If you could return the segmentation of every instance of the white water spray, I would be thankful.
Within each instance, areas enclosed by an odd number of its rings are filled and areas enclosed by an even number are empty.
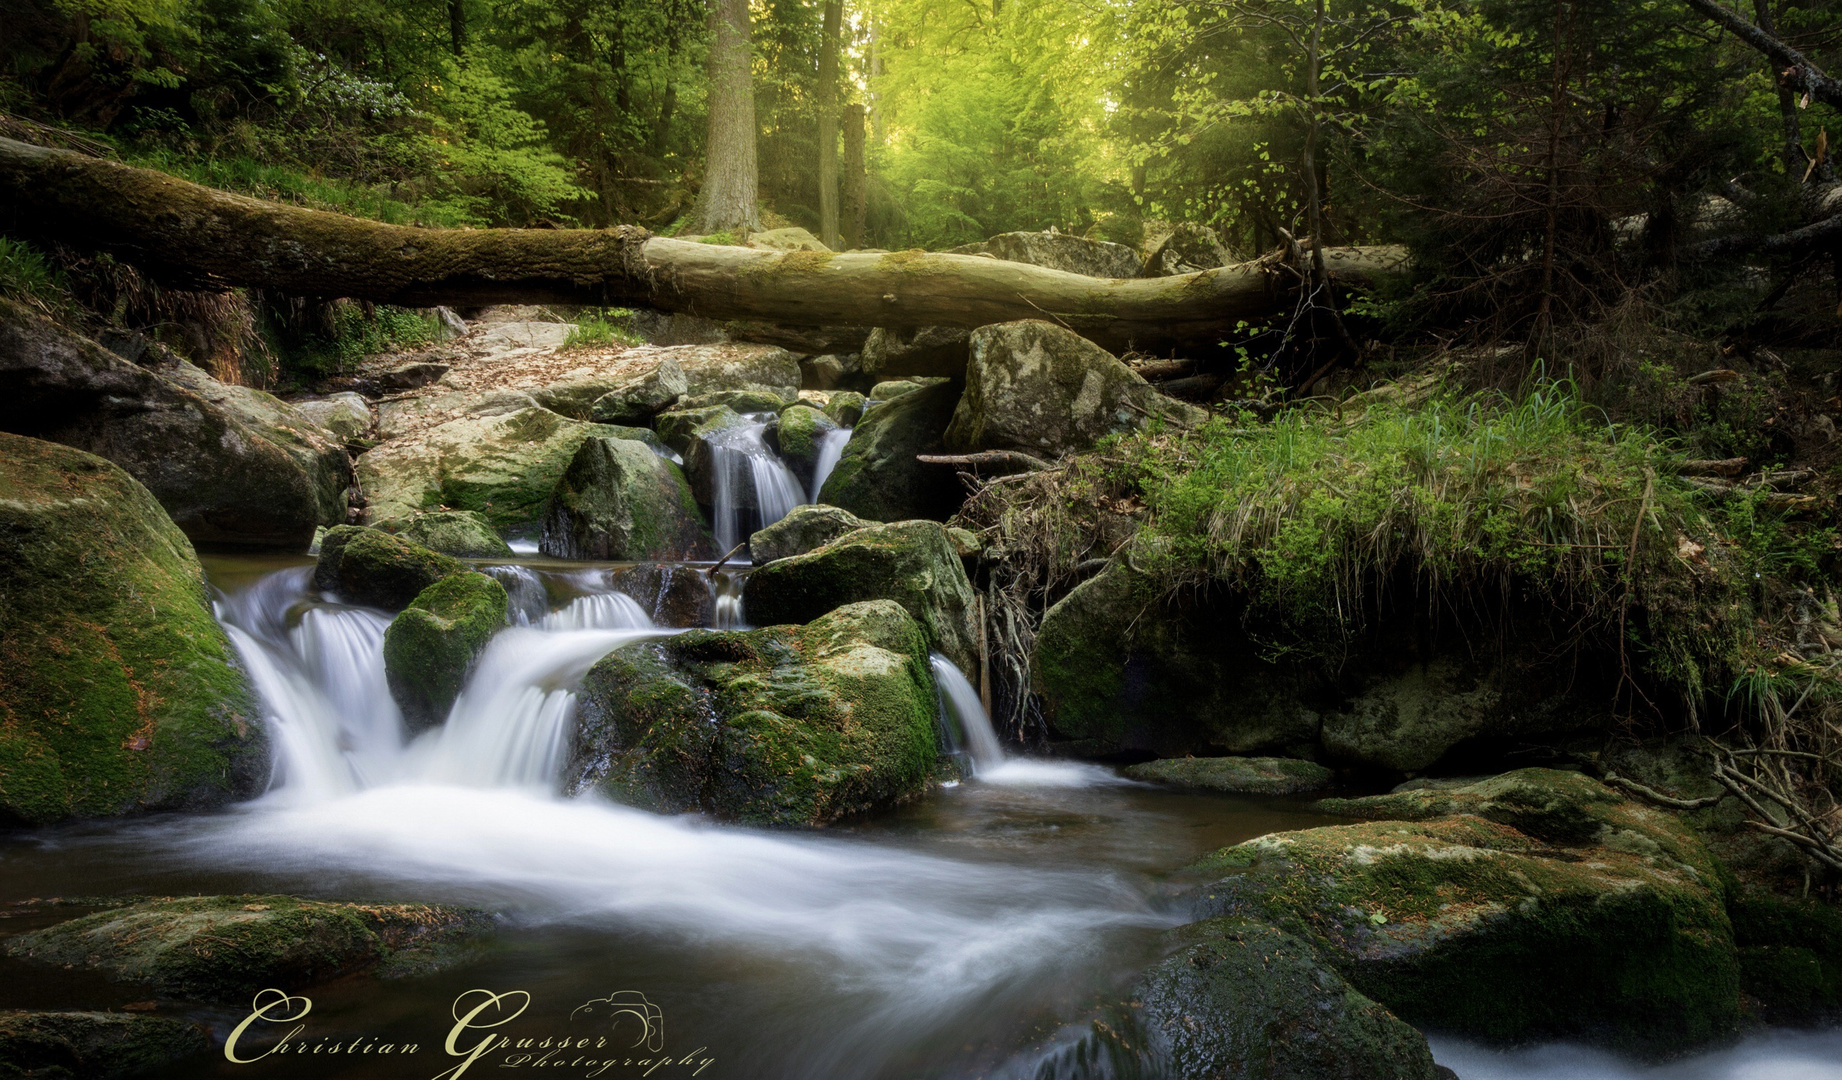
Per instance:
[[[957,666],[943,654],[935,653],[929,658],[941,700],[962,733],[974,777],[983,782],[1018,786],[1083,787],[1134,784],[1108,769],[1083,763],[1010,757],[1005,754],[978,693]]]
[[[785,517],[793,508],[808,501],[806,493],[790,469],[768,448],[763,438],[769,422],[767,417],[750,413],[745,423],[726,428],[709,437],[714,485],[712,513],[715,536],[719,548],[726,553],[747,539],[748,535]]]
[[[837,428],[823,433],[818,439],[818,449],[811,488],[811,501],[817,502],[820,498],[824,484],[836,467],[851,436],[851,428]]]

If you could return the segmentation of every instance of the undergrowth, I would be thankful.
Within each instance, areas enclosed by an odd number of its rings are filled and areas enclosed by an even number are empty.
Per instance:
[[[580,316],[561,347],[565,350],[618,344],[628,346],[644,344],[646,340],[632,328],[633,310],[625,308],[608,308],[586,311]]]
[[[355,371],[364,358],[437,340],[440,321],[435,315],[393,306],[344,303],[329,306],[310,330],[290,333],[276,325],[273,319],[265,329],[277,352],[285,358],[284,368],[310,379]]]

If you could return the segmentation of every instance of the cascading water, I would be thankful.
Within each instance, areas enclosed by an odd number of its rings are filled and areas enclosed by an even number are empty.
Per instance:
[[[841,427],[824,432],[818,439],[818,448],[810,494],[812,501],[817,502],[827,480],[836,467],[851,436],[851,429]]]
[[[789,468],[769,448],[763,439],[772,417],[764,414],[748,414],[745,421],[709,436],[713,481],[713,525],[718,547],[726,553],[747,539],[750,534],[785,517],[793,508],[808,501],[805,490]]]
[[[528,626],[543,618],[549,609],[549,596],[540,576],[528,567],[514,564],[502,564],[480,567],[482,571],[498,580],[507,590],[509,602],[509,617],[514,626]]]
[[[1080,787],[1125,785],[1133,783],[1104,768],[1081,763],[1012,758],[1005,754],[978,693],[960,669],[946,656],[935,652],[929,659],[942,704],[962,736],[973,776],[983,782],[1015,785]]]
[[[724,630],[748,629],[743,608],[742,589],[744,575],[732,573],[718,573],[714,609],[714,628]]]

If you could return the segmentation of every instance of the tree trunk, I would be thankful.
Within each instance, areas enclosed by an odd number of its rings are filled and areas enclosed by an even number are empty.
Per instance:
[[[865,107],[854,103],[843,110],[844,170],[842,197],[842,241],[844,250],[853,250],[863,246],[867,207],[867,176],[865,158]]]
[[[836,106],[842,6],[842,0],[825,0],[818,79],[818,174],[821,241],[834,250],[840,249],[838,170],[837,150],[838,130]]]
[[[449,0],[448,5],[449,24],[452,52],[457,57],[463,56],[467,42],[467,24],[464,0]]]
[[[1057,322],[1111,349],[1214,343],[1290,307],[1294,278],[1259,261],[1163,279],[1101,279],[978,256],[909,252],[879,253],[778,252],[660,238],[632,225],[600,230],[534,229],[429,229],[392,225],[215,191],[154,171],[0,137],[0,231],[111,253],[169,287],[209,290],[248,285],[308,297],[345,297],[410,306],[510,303],[629,304],[720,319],[759,319],[804,326],[976,326],[1028,318]],[[1358,287],[1406,268],[1399,248],[1343,248],[1324,251],[1327,271],[1340,287]]]
[[[709,122],[704,179],[697,218],[703,233],[759,230],[757,195],[756,120],[752,82],[748,0],[708,0],[709,56]]]

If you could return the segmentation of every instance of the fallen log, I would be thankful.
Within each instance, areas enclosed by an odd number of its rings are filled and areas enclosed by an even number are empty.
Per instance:
[[[1164,279],[1101,279],[989,258],[912,251],[885,253],[773,252],[656,237],[635,225],[596,230],[432,229],[393,225],[224,193],[159,172],[0,137],[0,231],[115,254],[167,286],[204,291],[251,285],[299,296],[344,297],[411,306],[505,303],[626,304],[722,319],[757,319],[802,326],[976,326],[1027,318],[1055,321],[1109,348],[1221,341],[1240,327],[1288,310],[1299,278],[1285,268],[1258,261]],[[1333,282],[1356,289],[1407,269],[1403,248],[1375,247],[1326,250]]]

